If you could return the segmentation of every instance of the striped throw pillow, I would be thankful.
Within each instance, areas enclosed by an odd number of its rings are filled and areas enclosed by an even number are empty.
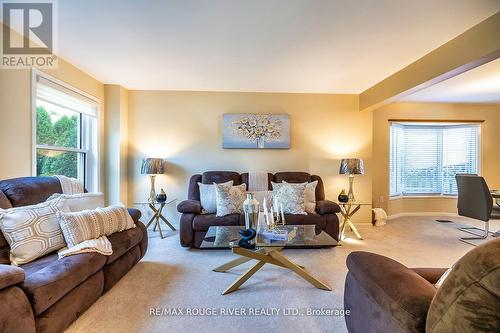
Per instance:
[[[108,236],[115,233],[136,227],[126,208],[120,205],[114,205],[104,208],[98,208],[94,210],[86,210],[78,212],[62,212],[58,213],[59,221],[60,226],[68,247],[71,248],[84,241],[92,239],[96,239],[102,236]]]

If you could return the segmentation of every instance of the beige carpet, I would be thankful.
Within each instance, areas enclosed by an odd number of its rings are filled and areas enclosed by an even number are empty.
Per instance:
[[[229,250],[191,250],[180,247],[177,233],[170,231],[168,238],[161,240],[157,233],[150,232],[150,245],[146,257],[111,290],[102,297],[69,328],[68,332],[253,332],[346,332],[344,318],[337,316],[307,316],[307,309],[342,309],[344,282],[346,274],[345,259],[350,252],[359,250],[375,252],[395,259],[410,267],[448,267],[472,247],[457,240],[464,234],[456,230],[457,223],[437,223],[434,217],[406,217],[390,221],[384,227],[373,227],[369,225],[360,225],[359,229],[365,239],[361,241],[349,239],[340,247],[316,250],[285,250],[284,254],[304,266],[321,280],[333,288],[332,292],[316,289],[297,276],[282,268],[266,265],[236,292],[222,297],[221,292],[250,265],[237,267],[228,273],[215,273],[211,269],[233,258]],[[187,310],[197,311],[206,308],[214,309],[220,314],[223,310],[236,309],[266,311],[274,315],[242,316],[189,316]],[[183,310],[183,315],[176,315],[150,316],[151,308],[174,308]],[[300,315],[285,315],[286,308],[291,313],[298,310]],[[446,217],[451,220],[472,223],[468,220]],[[492,230],[497,230],[498,226],[494,225]]]

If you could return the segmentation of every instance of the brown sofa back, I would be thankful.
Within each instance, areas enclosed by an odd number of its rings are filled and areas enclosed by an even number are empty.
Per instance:
[[[188,191],[188,199],[200,201],[200,197],[199,188],[197,183],[200,182],[204,184],[221,183],[233,180],[233,185],[239,185],[245,183],[248,187],[249,175],[248,173],[240,174],[236,172],[226,171],[211,171],[201,174],[193,175],[190,180]],[[310,175],[309,173],[301,172],[279,172],[275,174],[268,173],[268,190],[272,190],[271,181],[278,183],[285,181],[291,183],[298,183],[318,181],[318,184],[316,188],[316,200],[319,201],[325,199],[324,185],[320,176],[314,175]]]
[[[13,207],[17,207],[36,204],[43,202],[54,193],[62,193],[62,189],[58,179],[55,177],[23,177],[19,178],[14,178],[0,181],[0,207],[5,209]],[[0,231],[0,264],[10,264],[9,252],[10,248],[2,233]]]

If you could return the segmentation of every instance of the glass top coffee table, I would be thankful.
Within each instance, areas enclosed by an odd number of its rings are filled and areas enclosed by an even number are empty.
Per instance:
[[[316,287],[320,289],[331,291],[331,288],[314,277],[301,266],[295,263],[280,252],[284,248],[319,248],[337,246],[337,241],[325,232],[322,231],[316,234],[315,225],[287,225],[280,227],[288,229],[288,239],[283,241],[271,241],[264,238],[258,234],[255,239],[256,249],[248,249],[239,247],[238,243],[241,238],[238,232],[244,226],[214,226],[210,227],[200,247],[203,248],[231,248],[233,253],[240,256],[233,260],[215,268],[214,272],[225,272],[235,267],[252,260],[258,261],[252,266],[234,282],[221,293],[224,295],[235,291],[254,274],[267,263],[291,270]]]

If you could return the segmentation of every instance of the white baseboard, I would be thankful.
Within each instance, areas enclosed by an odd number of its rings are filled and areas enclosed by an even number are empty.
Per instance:
[[[454,217],[458,217],[458,213],[442,212],[404,212],[406,213],[401,213],[395,214],[388,216],[388,220],[389,220],[395,219],[400,217],[421,216],[437,216]]]

